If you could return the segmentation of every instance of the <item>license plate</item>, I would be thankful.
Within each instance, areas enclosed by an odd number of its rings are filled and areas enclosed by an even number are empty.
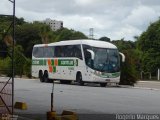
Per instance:
[[[110,79],[106,79],[105,81],[110,81]]]

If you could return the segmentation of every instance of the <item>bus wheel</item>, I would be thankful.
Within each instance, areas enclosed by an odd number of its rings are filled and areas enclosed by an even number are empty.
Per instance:
[[[44,82],[43,76],[43,72],[41,71],[39,71],[39,76],[40,82]]]
[[[48,76],[48,72],[46,71],[44,71],[43,79],[45,83],[46,81],[46,83],[49,82]]]
[[[100,83],[101,88],[102,87],[106,87],[107,83]]]
[[[82,74],[79,72],[76,77],[76,81],[80,84],[79,85],[83,86],[84,84],[83,80],[82,79]]]

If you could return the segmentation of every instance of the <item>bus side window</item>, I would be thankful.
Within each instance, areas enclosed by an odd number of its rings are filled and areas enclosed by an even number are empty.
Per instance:
[[[54,53],[55,57],[59,57],[59,47],[57,46],[56,45]]]
[[[56,57],[61,57],[61,47],[60,46],[56,46],[55,53]]]
[[[91,57],[87,50],[88,49],[92,50],[92,48],[88,45],[83,45],[84,56],[86,64],[88,64],[88,59]]]
[[[43,47],[35,47],[33,51],[33,56],[39,58],[43,57],[44,53],[44,51]]]
[[[50,48],[51,53],[51,57],[55,57],[54,50],[55,52],[55,48],[56,47],[52,46]]]
[[[64,46],[63,47],[63,51],[64,57],[69,57],[69,49],[68,45]]]
[[[39,47],[38,50],[38,57],[42,58],[44,55],[44,47]]]
[[[63,46],[56,46],[55,49],[55,53],[54,51],[55,57],[64,57],[64,53],[65,51]]]
[[[46,47],[44,47],[44,57],[47,57],[45,58],[50,57],[54,57],[54,47],[48,46]]]
[[[61,46],[60,49],[61,47],[61,51],[60,55],[61,57],[65,57],[65,46]]]
[[[80,59],[82,59],[82,57],[81,49],[80,45],[75,45],[75,51],[74,49],[75,54],[75,58],[76,57]]]
[[[76,57],[80,59],[82,59],[82,56],[81,49],[80,45],[68,45],[64,46],[56,46],[55,49],[55,53],[54,53],[56,57]]]
[[[44,58],[49,57],[48,48],[48,46],[44,47]]]
[[[73,57],[74,56],[73,53],[73,46],[72,45],[68,45],[64,48],[67,48],[65,49],[66,55],[64,56],[69,57]]]
[[[35,47],[33,49],[33,55],[34,57],[38,57],[38,49],[39,48]]]

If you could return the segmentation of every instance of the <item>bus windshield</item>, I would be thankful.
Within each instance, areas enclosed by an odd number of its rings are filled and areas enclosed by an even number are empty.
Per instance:
[[[117,49],[101,48],[94,47],[90,47],[88,48],[94,52],[94,59],[92,60],[88,60],[92,57],[88,57],[85,55],[89,55],[88,54],[84,54],[85,56],[86,64],[88,66],[95,70],[102,72],[106,72],[110,73],[115,72],[119,72],[120,70],[120,64],[119,53]]]

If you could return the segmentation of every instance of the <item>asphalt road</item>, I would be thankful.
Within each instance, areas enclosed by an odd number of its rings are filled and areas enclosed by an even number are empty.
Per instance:
[[[124,87],[109,87],[103,88],[98,86],[92,85],[91,84],[87,86],[69,85],[57,84],[57,82],[54,86],[54,108],[59,115],[63,110],[70,110],[78,113],[79,114],[93,114],[91,115],[98,114],[160,114],[160,89],[145,89],[130,87],[122,88]],[[19,79],[15,79],[15,101],[26,102],[28,105],[28,110],[22,111],[18,110],[14,110],[17,112],[15,113],[28,114],[46,114],[47,111],[50,111],[50,94],[52,90],[52,84],[50,83],[40,83],[39,80]]]

